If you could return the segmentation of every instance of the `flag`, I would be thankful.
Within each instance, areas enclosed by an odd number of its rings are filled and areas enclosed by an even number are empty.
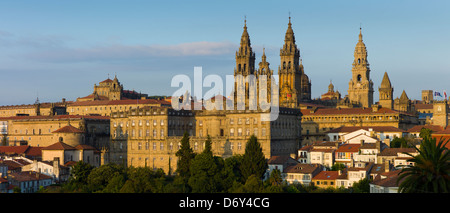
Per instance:
[[[435,98],[437,96],[441,97],[443,96],[439,93],[441,92],[435,92],[434,94]]]
[[[443,91],[445,99],[447,99],[447,95],[445,89],[444,92]]]

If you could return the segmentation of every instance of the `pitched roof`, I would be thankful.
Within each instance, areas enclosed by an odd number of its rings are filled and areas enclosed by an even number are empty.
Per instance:
[[[397,181],[399,177],[399,173],[403,170],[395,170],[393,171],[382,173],[376,176],[371,184],[386,187],[397,187]],[[400,184],[403,180],[402,180],[398,183]]]
[[[75,148],[63,142],[57,142],[44,148],[41,150],[75,150]]]
[[[82,150],[95,150],[97,149],[89,145],[84,144],[80,144],[80,145],[75,146],[75,149]]]
[[[41,173],[39,173],[32,171],[26,171],[22,172],[18,172],[12,173],[10,174],[11,178],[19,182],[28,181],[40,180],[47,179],[52,179],[52,177]]]
[[[110,119],[109,116],[102,116],[94,115],[96,116],[86,115],[62,115],[46,116],[40,115],[42,116],[16,116],[4,117],[0,117],[0,120],[51,120],[59,120],[78,119],[97,120],[108,120]]]
[[[359,144],[344,144],[340,146],[336,151],[337,152],[358,152],[361,145]]]
[[[302,114],[307,116],[310,115],[333,115],[354,114],[381,114],[392,113],[399,114],[397,113],[405,114],[407,113],[405,113],[390,109],[381,107],[377,111],[373,111],[372,108],[319,108],[315,110],[307,109],[302,109],[301,112]]]
[[[105,80],[100,82],[101,83],[113,82],[113,80],[112,80],[108,78],[108,79]]]
[[[405,132],[407,131],[391,126],[364,126],[360,127],[350,126],[342,126],[328,131],[324,133],[347,133],[356,131],[362,129],[369,131],[369,129],[371,129],[375,132]]]
[[[297,163],[297,161],[296,161],[289,156],[273,156],[268,160],[268,164],[288,164]]]
[[[337,171],[321,171],[321,172],[317,174],[317,175],[312,178],[314,180],[336,180],[339,175],[339,172]]]
[[[42,147],[34,147],[27,145],[22,145],[20,146],[0,146],[0,153],[9,154],[16,154],[21,155],[19,154],[24,154],[27,156],[40,156],[42,155],[41,152]]]
[[[308,164],[296,163],[298,164],[288,166],[284,169],[284,173],[301,173],[305,174],[312,173],[316,170],[319,169],[321,169],[321,166],[317,164]]]
[[[445,134],[445,135],[450,134],[450,126],[449,126],[444,129],[440,131],[433,132],[432,134],[434,135],[438,135]]]
[[[101,100],[85,101],[81,101],[75,102],[70,104],[70,106],[87,106],[106,105],[124,105],[143,104],[147,104],[164,105],[169,106],[172,104],[169,102],[164,100],[148,99],[128,99],[124,100]]]
[[[425,125],[417,125],[407,130],[407,132],[420,132],[422,128],[426,128],[432,130],[432,132],[438,132],[444,130],[444,128],[440,126],[436,125],[431,125],[427,124]]]
[[[84,133],[84,132],[77,128],[76,128],[69,124],[68,126],[65,126],[52,132],[53,133]]]
[[[398,156],[398,153],[404,153],[402,152],[411,153],[415,153],[418,151],[414,148],[386,148],[377,155],[379,156]]]

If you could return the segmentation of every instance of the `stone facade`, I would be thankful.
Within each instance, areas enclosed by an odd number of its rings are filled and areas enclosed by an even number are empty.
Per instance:
[[[373,103],[373,83],[370,77],[370,71],[369,64],[367,60],[368,53],[367,52],[366,47],[362,39],[362,34],[360,30],[359,40],[355,48],[354,55],[354,59],[352,67],[352,78],[349,83],[349,87],[348,92],[349,101],[358,104],[362,107],[370,107]]]
[[[57,115],[55,116],[19,116],[3,118],[0,118],[0,122],[3,124],[2,137],[6,137],[7,145],[13,146],[16,145],[27,145],[39,147],[45,147],[57,142],[62,138],[63,141],[74,146],[82,144],[87,144],[97,148],[101,148],[109,143],[109,117],[99,116],[87,116],[65,115]]]
[[[299,147],[300,141],[300,110],[285,108],[280,108],[280,115],[276,121],[262,121],[260,116],[267,113],[262,111],[232,110],[228,111],[190,110],[175,110],[171,108],[155,107],[138,109],[125,112],[113,113],[111,119],[111,144],[109,148],[110,162],[125,163],[129,166],[146,166],[154,168],[163,168],[166,173],[175,171],[177,159],[175,154],[181,146],[180,142],[185,131],[189,133],[191,148],[197,153],[202,152],[208,135],[212,138],[212,154],[225,158],[237,154],[244,154],[246,144],[251,135],[255,135],[262,147],[263,153],[269,158],[274,155],[295,155]]]

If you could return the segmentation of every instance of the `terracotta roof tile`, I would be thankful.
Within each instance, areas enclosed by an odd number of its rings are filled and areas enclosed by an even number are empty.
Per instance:
[[[371,129],[375,132],[405,132],[407,131],[391,126],[364,126],[360,127],[348,126],[342,126],[328,131],[325,133],[347,133],[356,131],[362,129],[369,131],[369,129]]]
[[[66,126],[65,126],[52,132],[53,133],[85,133],[79,129],[74,127],[70,125]]]
[[[75,146],[75,149],[82,150],[96,150],[95,148],[89,145],[84,144],[80,144],[80,145]]]
[[[315,180],[336,180],[339,175],[338,171],[322,171],[318,174],[311,179]]]
[[[75,148],[63,142],[58,142],[56,143],[55,143],[44,148],[41,150],[75,150]]]
[[[422,128],[426,128],[432,130],[433,132],[437,132],[442,131],[445,129],[440,126],[436,125],[430,125],[426,124],[428,125],[417,125],[407,130],[407,132],[420,132]]]
[[[284,169],[284,173],[300,173],[307,174],[312,173],[317,170],[321,170],[321,166],[317,164],[307,164],[298,163],[298,164],[289,166]]]
[[[359,144],[344,144],[340,146],[336,151],[337,152],[358,152],[361,145]]]
[[[382,152],[377,155],[380,156],[398,156],[398,153],[404,153],[402,152],[411,153],[415,153],[418,151],[414,148],[387,148],[382,151]]]
[[[162,100],[150,99],[128,99],[126,100],[104,100],[84,101],[80,101],[70,104],[70,106],[87,106],[106,105],[124,105],[143,104],[151,104],[160,105],[171,106],[171,103],[167,101]]]

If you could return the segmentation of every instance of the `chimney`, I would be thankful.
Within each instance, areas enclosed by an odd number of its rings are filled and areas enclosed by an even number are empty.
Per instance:
[[[376,148],[378,151],[379,154],[381,151],[381,141],[377,141],[376,144]]]
[[[389,172],[390,170],[389,166],[390,168],[390,164],[388,160],[385,160],[384,164],[385,162],[385,172]]]
[[[338,175],[342,175],[342,170],[338,170]]]
[[[54,157],[53,164],[53,173],[56,178],[55,178],[58,182],[59,180],[59,171],[60,173],[59,165],[60,167],[59,157]]]
[[[361,147],[362,146],[364,145],[364,140],[360,140]]]

